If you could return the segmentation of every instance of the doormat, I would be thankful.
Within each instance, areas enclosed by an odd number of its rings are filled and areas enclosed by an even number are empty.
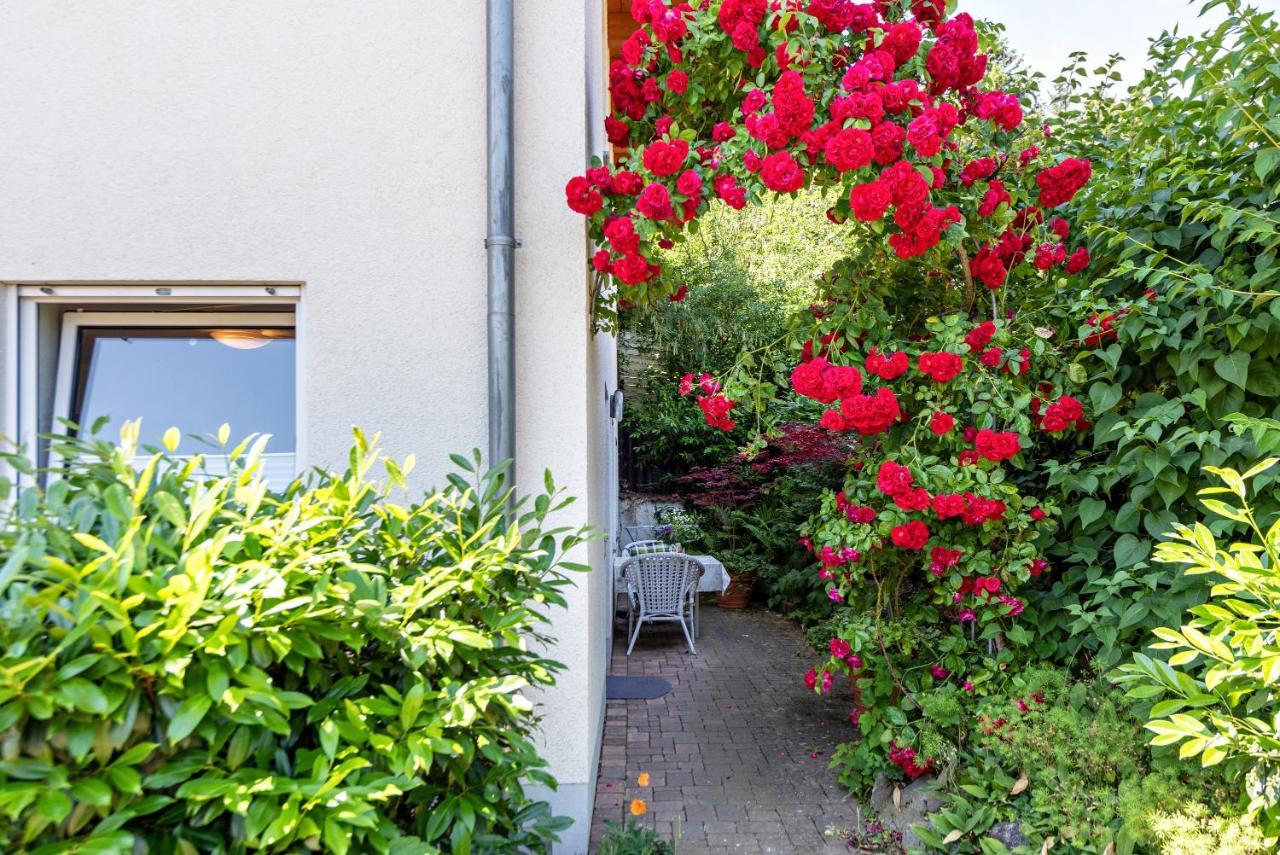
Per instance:
[[[666,679],[650,676],[606,676],[606,700],[650,700],[662,697],[671,691],[672,686]]]

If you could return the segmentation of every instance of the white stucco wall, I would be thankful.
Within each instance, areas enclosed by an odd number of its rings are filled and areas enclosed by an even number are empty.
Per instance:
[[[300,336],[304,361],[300,416],[308,464],[340,463],[353,424],[382,432],[384,448],[394,456],[417,454],[416,483],[437,483],[447,467],[446,453],[485,445],[485,11],[481,0],[222,0],[11,0],[0,5],[0,181],[7,213],[0,220],[0,281],[284,281],[305,283]],[[525,246],[517,252],[517,444],[519,480],[536,486],[545,467],[579,499],[562,521],[606,526],[605,412],[613,371],[611,344],[589,336],[582,221],[563,206],[563,182],[584,166],[589,114],[599,116],[600,75],[587,78],[588,55],[599,57],[600,10],[567,2],[516,3],[516,225]],[[557,657],[571,667],[545,702],[551,771],[590,803],[602,707],[607,570],[585,577],[556,621]],[[602,566],[603,544],[582,551]]]

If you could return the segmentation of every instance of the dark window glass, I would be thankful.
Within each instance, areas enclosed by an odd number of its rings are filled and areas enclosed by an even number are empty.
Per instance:
[[[111,417],[105,436],[116,437],[123,421],[142,418],[141,442],[158,446],[165,430],[176,425],[184,434],[215,435],[220,425],[227,422],[237,440],[251,433],[271,433],[268,454],[292,454],[296,449],[294,330],[287,328],[230,328],[139,327],[133,328],[81,328],[71,419],[86,428],[102,415]],[[200,451],[184,441],[183,451]]]

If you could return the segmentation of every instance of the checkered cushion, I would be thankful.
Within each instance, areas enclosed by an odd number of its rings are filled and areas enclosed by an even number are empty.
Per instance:
[[[683,552],[683,548],[681,544],[675,543],[669,543],[658,541],[640,541],[629,544],[624,547],[624,554],[631,555],[651,554],[665,552]]]

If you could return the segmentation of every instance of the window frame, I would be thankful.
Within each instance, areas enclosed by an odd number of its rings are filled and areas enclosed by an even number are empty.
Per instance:
[[[81,326],[103,326],[101,322],[87,325],[83,319],[110,317],[121,321],[114,325],[172,327],[213,326],[291,326],[294,331],[295,353],[294,376],[295,472],[307,471],[307,434],[304,405],[306,349],[302,282],[225,283],[41,283],[1,281],[5,294],[6,350],[3,409],[0,432],[25,443],[31,464],[38,464],[39,384],[40,373],[51,368],[40,364],[40,307],[56,303],[66,309],[57,330],[57,362],[53,377],[53,410],[52,433],[65,435],[67,429],[57,419],[69,417],[75,375],[77,343]],[[198,308],[214,306],[227,311],[201,312]],[[19,486],[32,484],[30,477],[19,477]]]

